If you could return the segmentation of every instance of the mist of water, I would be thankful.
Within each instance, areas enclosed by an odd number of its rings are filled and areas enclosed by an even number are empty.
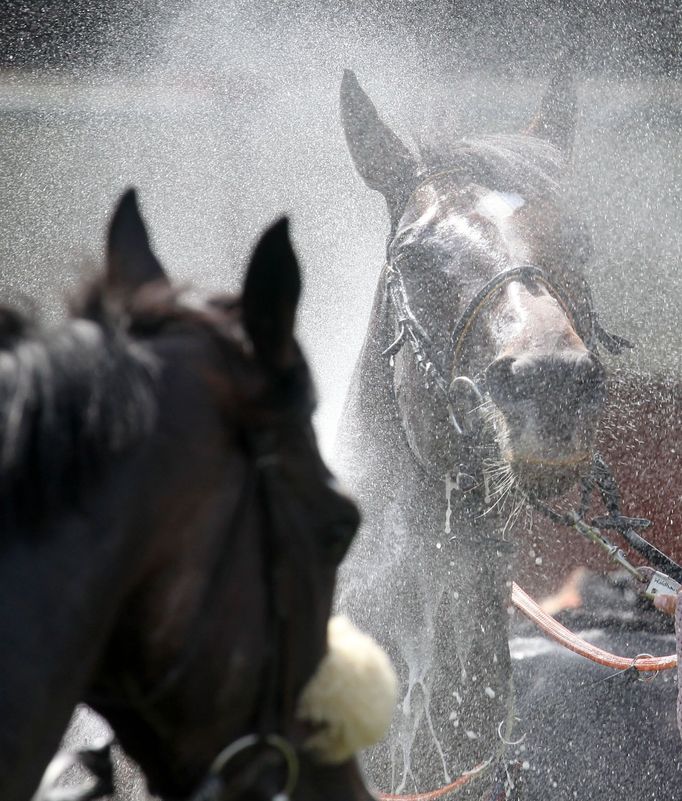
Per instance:
[[[532,68],[521,72],[497,53],[508,45],[498,17],[488,30],[484,14],[464,16],[465,30],[453,36],[448,4],[358,4],[217,2],[176,3],[147,30],[120,30],[112,51],[135,50],[136,60],[121,59],[118,68],[48,69],[0,73],[0,217],[0,287],[6,302],[29,296],[45,317],[58,316],[64,295],[74,290],[88,264],[100,258],[106,220],[116,197],[129,183],[137,186],[160,259],[177,280],[236,291],[251,245],[263,226],[282,213],[289,213],[304,273],[305,293],[299,321],[300,336],[316,375],[321,400],[317,421],[324,450],[330,457],[336,422],[366,325],[388,231],[383,199],[367,190],[352,169],[338,119],[338,89],[343,68],[353,68],[385,118],[406,142],[522,128],[530,118],[551,72],[553,46],[561,36],[562,17],[544,19],[545,47],[537,47]],[[644,63],[617,75],[591,70],[580,83],[580,117],[572,183],[576,200],[586,211],[595,245],[589,276],[604,325],[638,342],[630,363],[679,372],[682,286],[680,231],[682,227],[681,90],[674,78],[648,72]],[[413,654],[407,703],[414,703],[429,662]],[[144,36],[153,38],[152,56],[144,58]],[[486,69],[486,54],[495,50],[495,68]],[[401,742],[408,768],[411,742]]]
[[[454,39],[444,6],[435,5],[419,26],[401,4],[369,3],[351,14],[346,6],[206,2],[178,4],[150,30],[120,30],[114,51],[140,50],[147,35],[154,55],[111,72],[97,67],[0,75],[0,108],[3,114],[0,160],[5,177],[0,194],[4,233],[0,240],[0,284],[6,297],[27,294],[49,313],[78,282],[83,255],[99,256],[106,218],[117,194],[129,183],[138,186],[159,254],[175,277],[220,288],[236,288],[251,244],[262,226],[281,213],[289,213],[305,276],[305,297],[300,319],[301,338],[315,368],[322,401],[318,421],[328,453],[345,388],[363,334],[388,228],[380,196],[367,191],[353,172],[338,121],[338,87],[343,67],[353,67],[385,118],[408,141],[522,127],[531,115],[551,69],[552,26],[547,22],[546,70],[537,65],[532,79],[509,67],[492,73],[481,70],[493,31],[501,32],[499,16]],[[625,330],[641,345],[634,357],[664,368],[677,364],[676,327],[682,313],[679,188],[682,176],[676,149],[682,120],[679,85],[671,78],[633,75],[625,79],[590,77],[580,84],[581,117],[575,156],[575,191],[592,224],[596,248],[591,277],[598,307],[611,328]]]

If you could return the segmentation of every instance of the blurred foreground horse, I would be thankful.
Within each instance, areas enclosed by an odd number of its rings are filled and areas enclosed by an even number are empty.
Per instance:
[[[341,117],[354,166],[367,185],[385,197],[390,224],[385,265],[381,271],[369,328],[353,377],[341,425],[338,454],[342,472],[362,502],[368,519],[344,569],[339,603],[388,647],[400,672],[402,699],[388,740],[366,760],[375,784],[396,794],[425,792],[424,798],[440,797],[450,784],[457,798],[477,799],[565,797],[544,771],[530,795],[522,796],[523,774],[534,767],[517,723],[541,695],[556,702],[556,684],[565,687],[560,669],[541,693],[536,684],[544,678],[525,661],[516,681],[520,706],[516,707],[508,630],[517,549],[527,553],[552,525],[535,512],[531,534],[524,527],[529,511],[592,481],[599,425],[604,412],[607,381],[598,348],[618,354],[628,343],[607,333],[599,323],[584,273],[591,252],[587,227],[562,189],[574,137],[576,97],[569,74],[553,79],[536,116],[523,134],[472,137],[440,150],[429,148],[415,156],[382,121],[352,73],[345,73],[341,89]],[[552,749],[553,738],[566,739],[580,710],[562,708],[565,732],[551,703],[532,731],[545,764],[566,756]],[[585,797],[600,797],[601,756],[593,739],[575,746],[586,753],[579,766],[590,777]],[[675,745],[663,747],[669,758],[677,742],[670,730],[655,734]]]
[[[327,626],[337,567],[356,531],[357,508],[334,489],[311,432],[313,398],[308,369],[292,333],[301,282],[284,221],[267,231],[253,253],[241,297],[192,295],[174,288],[153,253],[132,191],[123,196],[110,225],[106,271],[83,297],[72,319],[55,332],[44,332],[11,310],[0,311],[0,643],[0,799],[26,801],[33,794],[78,701],[85,700],[108,720],[124,750],[141,766],[152,792],[166,798],[267,800],[285,793],[299,800],[369,800],[348,747],[319,751],[326,724],[311,693],[311,680],[326,652]],[[45,785],[40,798],[61,797]],[[105,784],[107,770],[91,761]]]

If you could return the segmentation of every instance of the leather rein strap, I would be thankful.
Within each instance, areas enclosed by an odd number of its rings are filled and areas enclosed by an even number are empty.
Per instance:
[[[483,773],[490,764],[489,760],[478,765],[471,770],[463,773],[456,779],[452,782],[436,789],[419,793],[411,794],[378,793],[378,798],[382,801],[436,801],[446,796],[451,793],[464,787],[472,780]]]

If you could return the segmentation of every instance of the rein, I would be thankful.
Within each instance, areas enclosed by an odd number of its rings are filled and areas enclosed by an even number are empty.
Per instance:
[[[490,764],[489,759],[473,768],[472,770],[463,772],[457,779],[450,783],[434,790],[411,794],[404,794],[382,793],[378,794],[380,801],[435,801],[455,791],[464,787],[473,779],[483,773]]]
[[[677,666],[677,655],[657,657],[646,654],[639,654],[632,658],[617,655],[593,645],[566,628],[543,610],[539,606],[520,586],[513,582],[512,587],[512,602],[515,607],[553,640],[569,650],[597,664],[621,671],[633,669],[639,672],[658,672],[662,670],[671,669]]]
[[[592,475],[583,481],[581,502],[578,512],[558,513],[542,502],[531,500],[531,504],[556,524],[571,527],[604,550],[610,558],[629,573],[640,585],[640,590],[654,595],[657,591],[679,590],[682,582],[682,567],[635,531],[652,525],[648,519],[624,517],[620,511],[620,499],[615,479],[601,457],[595,456]],[[677,655],[654,657],[648,654],[640,654],[632,658],[619,656],[594,646],[566,628],[548,614],[521,588],[513,582],[512,587],[512,604],[554,641],[574,652],[598,664],[618,670],[634,669],[639,672],[655,672],[677,667]],[[604,535],[602,529],[616,529],[630,545],[654,567],[637,567],[629,561],[622,550]],[[609,516],[595,518],[587,523],[584,519],[595,484],[598,488]]]
[[[464,772],[456,779],[450,783],[433,790],[408,794],[378,793],[378,801],[437,801],[465,787],[474,779],[485,774],[486,770],[491,767],[492,760],[488,759],[470,770]],[[494,783],[491,793],[485,801],[507,801],[510,797],[508,792],[514,789],[514,779],[509,774],[509,767],[513,772],[517,772],[520,766],[517,760],[504,768],[503,775]]]

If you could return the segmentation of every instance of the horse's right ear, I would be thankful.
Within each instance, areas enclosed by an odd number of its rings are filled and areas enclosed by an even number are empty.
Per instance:
[[[418,182],[418,163],[409,150],[381,119],[374,105],[360,86],[354,73],[345,69],[340,90],[340,108],[342,125],[347,143],[355,168],[369,188],[380,192],[385,198],[392,224],[396,224],[412,191]]]
[[[154,281],[169,282],[161,265],[152,251],[144,222],[139,211],[135,190],[129,189],[121,196],[110,222],[107,244],[106,285],[113,290],[127,295],[131,294],[145,284]]]
[[[243,324],[253,344],[257,356],[268,369],[279,371],[285,369],[293,364],[297,352],[294,339],[294,328],[295,316],[301,288],[300,274],[297,260],[290,241],[287,218],[282,218],[263,234],[254,251],[247,271],[242,294]]]

